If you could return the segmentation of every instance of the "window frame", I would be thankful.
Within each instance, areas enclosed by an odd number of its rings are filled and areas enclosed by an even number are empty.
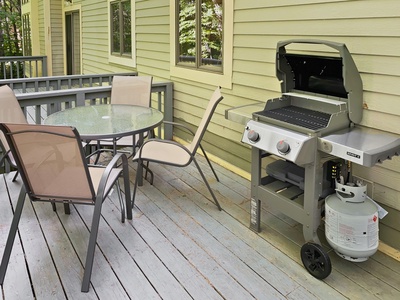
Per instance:
[[[26,56],[32,56],[32,37],[31,20],[31,16],[30,12],[28,13],[22,14],[21,19],[22,26],[23,44],[23,55]]]
[[[113,37],[111,17],[111,4],[115,2],[122,2],[122,0],[108,0],[108,62],[126,66],[136,67],[136,45],[135,18],[136,20],[135,13],[135,0],[128,0],[131,4],[131,56],[123,55],[125,54],[117,55],[113,51],[112,53]]]
[[[232,89],[233,41],[233,1],[223,0],[223,40],[222,55],[223,59],[222,64],[222,73],[218,73],[213,70],[211,71],[206,68],[191,68],[178,64],[178,27],[177,20],[179,20],[179,14],[177,0],[170,0],[170,72],[172,77],[176,77],[186,79],[190,78],[192,80],[203,83],[213,85],[217,84],[225,88]]]
[[[179,42],[180,35],[179,28],[179,6],[177,5],[177,17],[175,21],[176,23],[176,34],[178,38],[175,40],[177,41],[176,48],[176,64],[179,66],[185,67],[193,69],[199,69],[211,72],[219,73],[223,73],[223,56],[219,64],[207,64],[203,63],[202,50],[202,39],[203,35],[202,20],[202,6],[203,0],[196,0],[195,5],[195,17],[194,21],[195,25],[195,55],[193,56],[194,60],[194,64],[189,64],[180,60],[182,54],[179,50],[181,45]],[[222,25],[222,32],[224,31],[223,24]],[[221,10],[224,10],[223,5]],[[223,43],[223,36],[222,38],[222,45]],[[223,50],[221,54],[223,55]],[[179,2],[179,0],[176,1]]]

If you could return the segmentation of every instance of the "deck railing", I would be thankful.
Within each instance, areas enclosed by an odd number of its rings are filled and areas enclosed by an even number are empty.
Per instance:
[[[107,86],[111,85],[112,80],[113,76],[118,75],[133,76],[137,76],[137,72],[129,72],[127,73],[96,74],[84,75],[51,76],[47,77],[24,78],[16,79],[0,80],[0,85],[7,84],[17,93],[40,92],[46,91],[67,89],[76,88],[90,87],[101,86]]]
[[[121,74],[117,74],[86,75],[34,78],[26,79],[0,80],[0,85],[8,84],[13,89],[29,123],[42,124],[42,121],[50,114],[63,109],[77,106],[88,105],[93,105],[110,102],[112,76]],[[165,121],[173,121],[173,82],[153,82],[152,87],[152,106],[163,112]],[[157,132],[163,133],[163,139],[172,139],[172,126],[165,126]],[[138,75],[135,73],[124,73],[124,75]]]
[[[30,77],[34,77],[47,76],[47,56],[0,56],[0,79],[10,79]]]

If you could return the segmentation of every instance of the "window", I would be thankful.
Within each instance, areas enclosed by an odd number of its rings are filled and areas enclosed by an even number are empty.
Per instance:
[[[123,56],[127,56],[131,57],[132,53],[132,48],[131,46],[132,42],[131,19],[131,4],[130,0],[120,1],[111,2],[111,33],[112,37],[111,50],[112,55]]]
[[[32,54],[31,34],[30,14],[28,13],[22,15],[22,26],[23,40],[22,38],[23,44],[23,52],[24,56],[31,56]]]
[[[134,13],[135,9],[135,0],[109,0],[109,62],[125,65],[135,66],[135,50],[134,27],[135,17]]]
[[[219,85],[225,88],[232,88],[233,50],[233,1],[217,0],[170,0],[170,67],[171,77],[183,79],[189,79],[201,83],[213,85]]]
[[[177,33],[178,38],[177,55],[177,61],[179,65],[194,68],[200,68],[212,71],[222,72],[222,62],[223,54],[222,50],[223,38],[223,0],[177,0],[178,4]]]

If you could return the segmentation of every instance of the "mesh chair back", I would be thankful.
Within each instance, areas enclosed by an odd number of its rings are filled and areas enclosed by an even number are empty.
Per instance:
[[[9,86],[5,85],[0,87],[0,123],[17,123],[26,124],[27,122],[25,116],[13,91]],[[9,147],[4,136],[2,132],[0,132],[0,140],[3,146],[5,151],[9,151]]]
[[[54,126],[23,124],[0,124],[0,129],[4,131],[11,150],[15,157],[16,163],[20,172],[28,194],[32,200],[63,202],[66,201],[80,203],[84,202],[93,203],[95,199],[95,194],[86,163],[78,132],[74,128],[65,126]]]
[[[111,93],[111,104],[119,104],[138,105],[148,107],[150,106],[151,97],[152,77],[150,76],[114,76],[113,79]]]
[[[223,98],[220,91],[220,87],[217,87],[210,99],[208,104],[201,121],[198,127],[189,149],[193,156],[197,150],[202,139],[207,129],[207,127],[218,104]]]

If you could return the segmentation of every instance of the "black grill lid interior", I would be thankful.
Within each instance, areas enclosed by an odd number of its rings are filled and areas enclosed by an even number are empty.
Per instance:
[[[294,89],[298,90],[343,98],[347,98],[347,93],[345,89],[342,74],[342,59],[339,57],[323,57],[307,55],[293,54],[283,54],[280,60],[286,60],[286,62],[289,66],[293,74],[293,79],[292,83]]]

